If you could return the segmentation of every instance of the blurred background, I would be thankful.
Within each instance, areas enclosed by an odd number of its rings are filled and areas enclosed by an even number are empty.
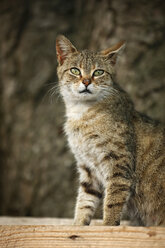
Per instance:
[[[78,181],[74,158],[68,149],[66,139],[63,134],[64,112],[63,102],[56,92],[57,79],[56,66],[55,41],[57,34],[65,34],[78,49],[88,48],[96,51],[108,47],[121,40],[127,40],[127,46],[117,68],[117,78],[121,85],[131,96],[138,110],[165,123],[165,1],[159,0],[91,0],[87,1],[82,0],[0,0],[0,7],[0,215],[24,216],[73,217]]]

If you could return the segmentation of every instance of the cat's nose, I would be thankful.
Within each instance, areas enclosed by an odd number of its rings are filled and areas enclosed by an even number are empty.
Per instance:
[[[91,85],[91,79],[83,79],[82,83],[87,87],[90,83]]]

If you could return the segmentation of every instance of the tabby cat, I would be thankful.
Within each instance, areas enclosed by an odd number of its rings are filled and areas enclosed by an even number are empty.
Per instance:
[[[150,226],[165,225],[165,129],[157,122],[136,111],[132,102],[127,94],[114,80],[115,66],[119,55],[122,51],[125,43],[121,42],[112,47],[100,52],[93,52],[86,50],[79,52],[65,36],[59,35],[56,41],[56,47],[58,63],[57,73],[58,73],[60,91],[66,106],[66,118],[65,129],[70,147],[75,156],[80,177],[80,183],[76,205],[74,221],[75,225],[89,225],[92,217],[101,199],[103,199],[103,217],[104,225],[119,225],[124,211],[130,214],[131,224],[135,223],[139,225]]]

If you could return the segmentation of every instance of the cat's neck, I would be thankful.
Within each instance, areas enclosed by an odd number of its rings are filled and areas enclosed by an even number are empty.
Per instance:
[[[72,101],[74,102],[70,102],[66,104],[65,103],[66,109],[66,115],[67,119],[78,120],[82,118],[84,114],[88,112],[88,111],[93,105],[93,103],[89,102],[76,102]]]

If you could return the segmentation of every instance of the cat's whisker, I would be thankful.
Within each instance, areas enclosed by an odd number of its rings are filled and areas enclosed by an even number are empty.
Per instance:
[[[52,85],[54,86],[50,88],[46,93],[43,99],[44,102],[45,98],[48,98],[49,99],[51,104],[54,102],[55,99],[57,102],[58,98],[62,97],[61,96],[59,90],[59,86],[58,82],[51,82],[53,83],[49,83],[45,86],[49,86]],[[56,95],[58,97],[53,97]]]

